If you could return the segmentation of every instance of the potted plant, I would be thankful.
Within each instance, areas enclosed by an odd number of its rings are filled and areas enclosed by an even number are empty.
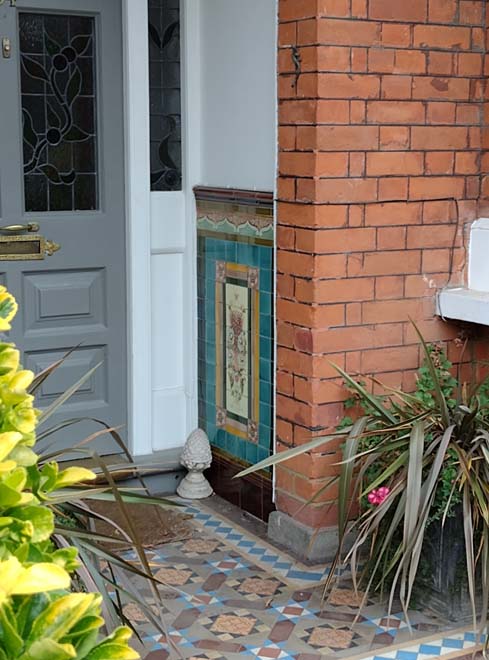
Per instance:
[[[441,348],[427,345],[416,327],[425,357],[413,393],[384,388],[384,394],[371,394],[365,385],[337,368],[353,395],[347,404],[360,412],[356,421],[346,417],[337,431],[330,436],[318,438],[263,461],[242,473],[282,462],[343,436],[342,459],[339,463],[339,474],[327,483],[339,482],[338,516],[339,545],[326,589],[331,587],[337,563],[348,562],[355,587],[361,585],[366,597],[369,592],[375,591],[387,595],[390,612],[394,598],[399,599],[406,616],[417,590],[423,589],[423,604],[429,603],[447,618],[462,618],[469,610],[475,622],[478,613],[482,625],[486,623],[489,585],[489,379],[484,378],[472,383],[462,383],[452,375],[452,367]]]

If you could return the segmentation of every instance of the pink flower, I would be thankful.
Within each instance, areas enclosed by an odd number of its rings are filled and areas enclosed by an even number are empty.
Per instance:
[[[367,498],[370,504],[378,506],[383,503],[390,493],[390,489],[387,487],[382,487],[373,490],[369,493]]]

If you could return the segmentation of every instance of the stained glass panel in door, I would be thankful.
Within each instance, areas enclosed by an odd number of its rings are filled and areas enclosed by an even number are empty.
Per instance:
[[[95,27],[93,18],[86,16],[31,13],[19,13],[20,72],[22,105],[24,183],[25,212],[92,210],[98,208],[97,118],[95,45]]]

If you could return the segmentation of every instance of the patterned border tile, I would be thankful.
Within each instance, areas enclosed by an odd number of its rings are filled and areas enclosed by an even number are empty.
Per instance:
[[[239,526],[218,514],[201,503],[198,509],[186,502],[185,512],[192,515],[196,523],[221,540],[234,547],[247,559],[259,566],[271,572],[288,584],[297,588],[316,586],[326,579],[330,570],[330,564],[307,566],[250,533]]]
[[[385,650],[379,649],[375,652],[371,651],[367,654],[353,655],[348,660],[425,660],[436,657],[442,657],[446,660],[464,655],[469,651],[479,651],[485,639],[484,635],[479,641],[472,629],[466,628],[448,631],[443,635],[438,634],[423,638],[414,642],[394,645]]]

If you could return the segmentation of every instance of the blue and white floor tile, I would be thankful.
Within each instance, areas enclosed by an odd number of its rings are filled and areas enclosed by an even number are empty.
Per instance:
[[[157,633],[148,621],[134,621],[146,643],[148,660],[167,660],[174,657],[189,660],[239,660],[246,658],[293,660],[424,660],[437,657],[450,660],[457,655],[464,655],[476,648],[479,642],[470,628],[449,630],[427,612],[410,612],[411,629],[402,613],[394,612],[388,617],[383,607],[370,598],[358,613],[359,595],[352,589],[345,571],[327,602],[323,603],[321,584],[329,574],[329,565],[307,567],[204,505],[184,503],[184,512],[192,515],[190,537],[184,540],[159,546],[148,551],[148,558],[155,573],[166,585],[163,595],[165,634]],[[151,593],[144,592],[149,604],[158,607]]]

